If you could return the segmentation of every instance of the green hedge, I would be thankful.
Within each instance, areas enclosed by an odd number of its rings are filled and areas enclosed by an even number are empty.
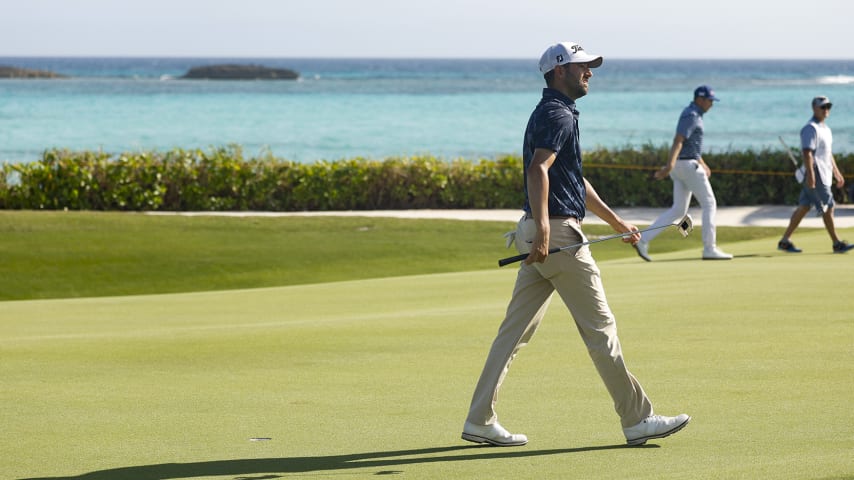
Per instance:
[[[796,204],[802,187],[794,181],[794,168],[786,150],[765,150],[757,151],[752,150],[704,154],[703,158],[713,171],[710,178],[719,206]],[[670,206],[672,199],[672,181],[656,181],[652,179],[653,172],[665,164],[669,155],[669,147],[647,145],[640,148],[600,149],[584,153],[585,175],[611,206],[650,206],[657,207]],[[854,154],[836,154],[835,158],[841,171],[849,173],[845,188],[854,181]],[[833,187],[834,197],[839,202],[852,201],[844,190]],[[792,150],[798,160],[801,153]]]
[[[47,150],[39,161],[22,164],[4,164],[0,176],[0,209],[126,210],[131,211],[322,211],[335,210],[488,208],[520,208],[523,202],[521,157],[511,155],[493,159],[447,161],[427,156],[373,160],[361,158],[311,163],[297,163],[268,156],[246,159],[237,145],[209,150],[180,150],[112,155],[104,152]],[[705,155],[713,171],[712,182],[720,205],[795,204],[800,188],[793,180],[791,163],[784,151],[747,151]],[[611,206],[666,206],[671,203],[671,182],[651,180],[652,172],[665,162],[668,148],[649,145],[641,148],[599,149],[585,153],[585,175]],[[854,173],[854,155],[837,155],[841,170]],[[840,202],[845,198],[842,191],[834,192]]]

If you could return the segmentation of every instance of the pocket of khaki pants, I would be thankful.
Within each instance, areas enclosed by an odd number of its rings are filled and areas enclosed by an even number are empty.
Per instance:
[[[533,240],[536,234],[536,229],[535,222],[528,220],[523,217],[517,224],[517,228],[515,242],[517,251],[521,254],[530,253],[532,246]]]

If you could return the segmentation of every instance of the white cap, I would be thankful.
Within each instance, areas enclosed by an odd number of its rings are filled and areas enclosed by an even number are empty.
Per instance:
[[[603,63],[603,57],[589,54],[578,44],[573,42],[561,42],[548,47],[541,57],[539,63],[539,68],[541,73],[546,73],[554,69],[556,66],[571,63],[588,63],[591,68],[597,68]]]
[[[828,97],[824,96],[819,96],[812,99],[812,106],[815,107],[822,107],[826,105],[828,105],[832,106],[832,104]]]

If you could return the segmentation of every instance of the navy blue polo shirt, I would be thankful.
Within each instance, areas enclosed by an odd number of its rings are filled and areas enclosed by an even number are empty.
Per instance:
[[[526,128],[523,149],[524,178],[525,182],[525,211],[530,214],[531,208],[527,188],[527,172],[537,148],[547,149],[556,152],[556,159],[548,172],[549,178],[548,212],[550,216],[572,216],[580,220],[584,218],[586,207],[586,192],[582,172],[582,159],[579,139],[578,114],[574,101],[557,90],[545,87],[541,100],[532,113]]]
[[[680,152],[678,158],[682,160],[699,160],[702,155],[703,136],[704,132],[703,117],[703,110],[692,101],[681,113],[677,126],[676,132],[686,138],[683,144]]]

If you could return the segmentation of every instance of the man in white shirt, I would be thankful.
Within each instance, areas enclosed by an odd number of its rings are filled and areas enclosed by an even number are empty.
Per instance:
[[[834,222],[834,201],[831,189],[832,182],[835,178],[837,188],[843,188],[844,178],[837,166],[832,151],[832,132],[826,121],[833,105],[827,96],[817,96],[812,101],[813,116],[800,132],[805,175],[798,206],[792,215],[788,226],[778,245],[778,249],[791,253],[798,253],[802,251],[791,242],[790,238],[808,211],[814,206],[823,219],[825,227],[833,242],[833,253],[844,253],[854,248],[845,241],[838,238]]]

